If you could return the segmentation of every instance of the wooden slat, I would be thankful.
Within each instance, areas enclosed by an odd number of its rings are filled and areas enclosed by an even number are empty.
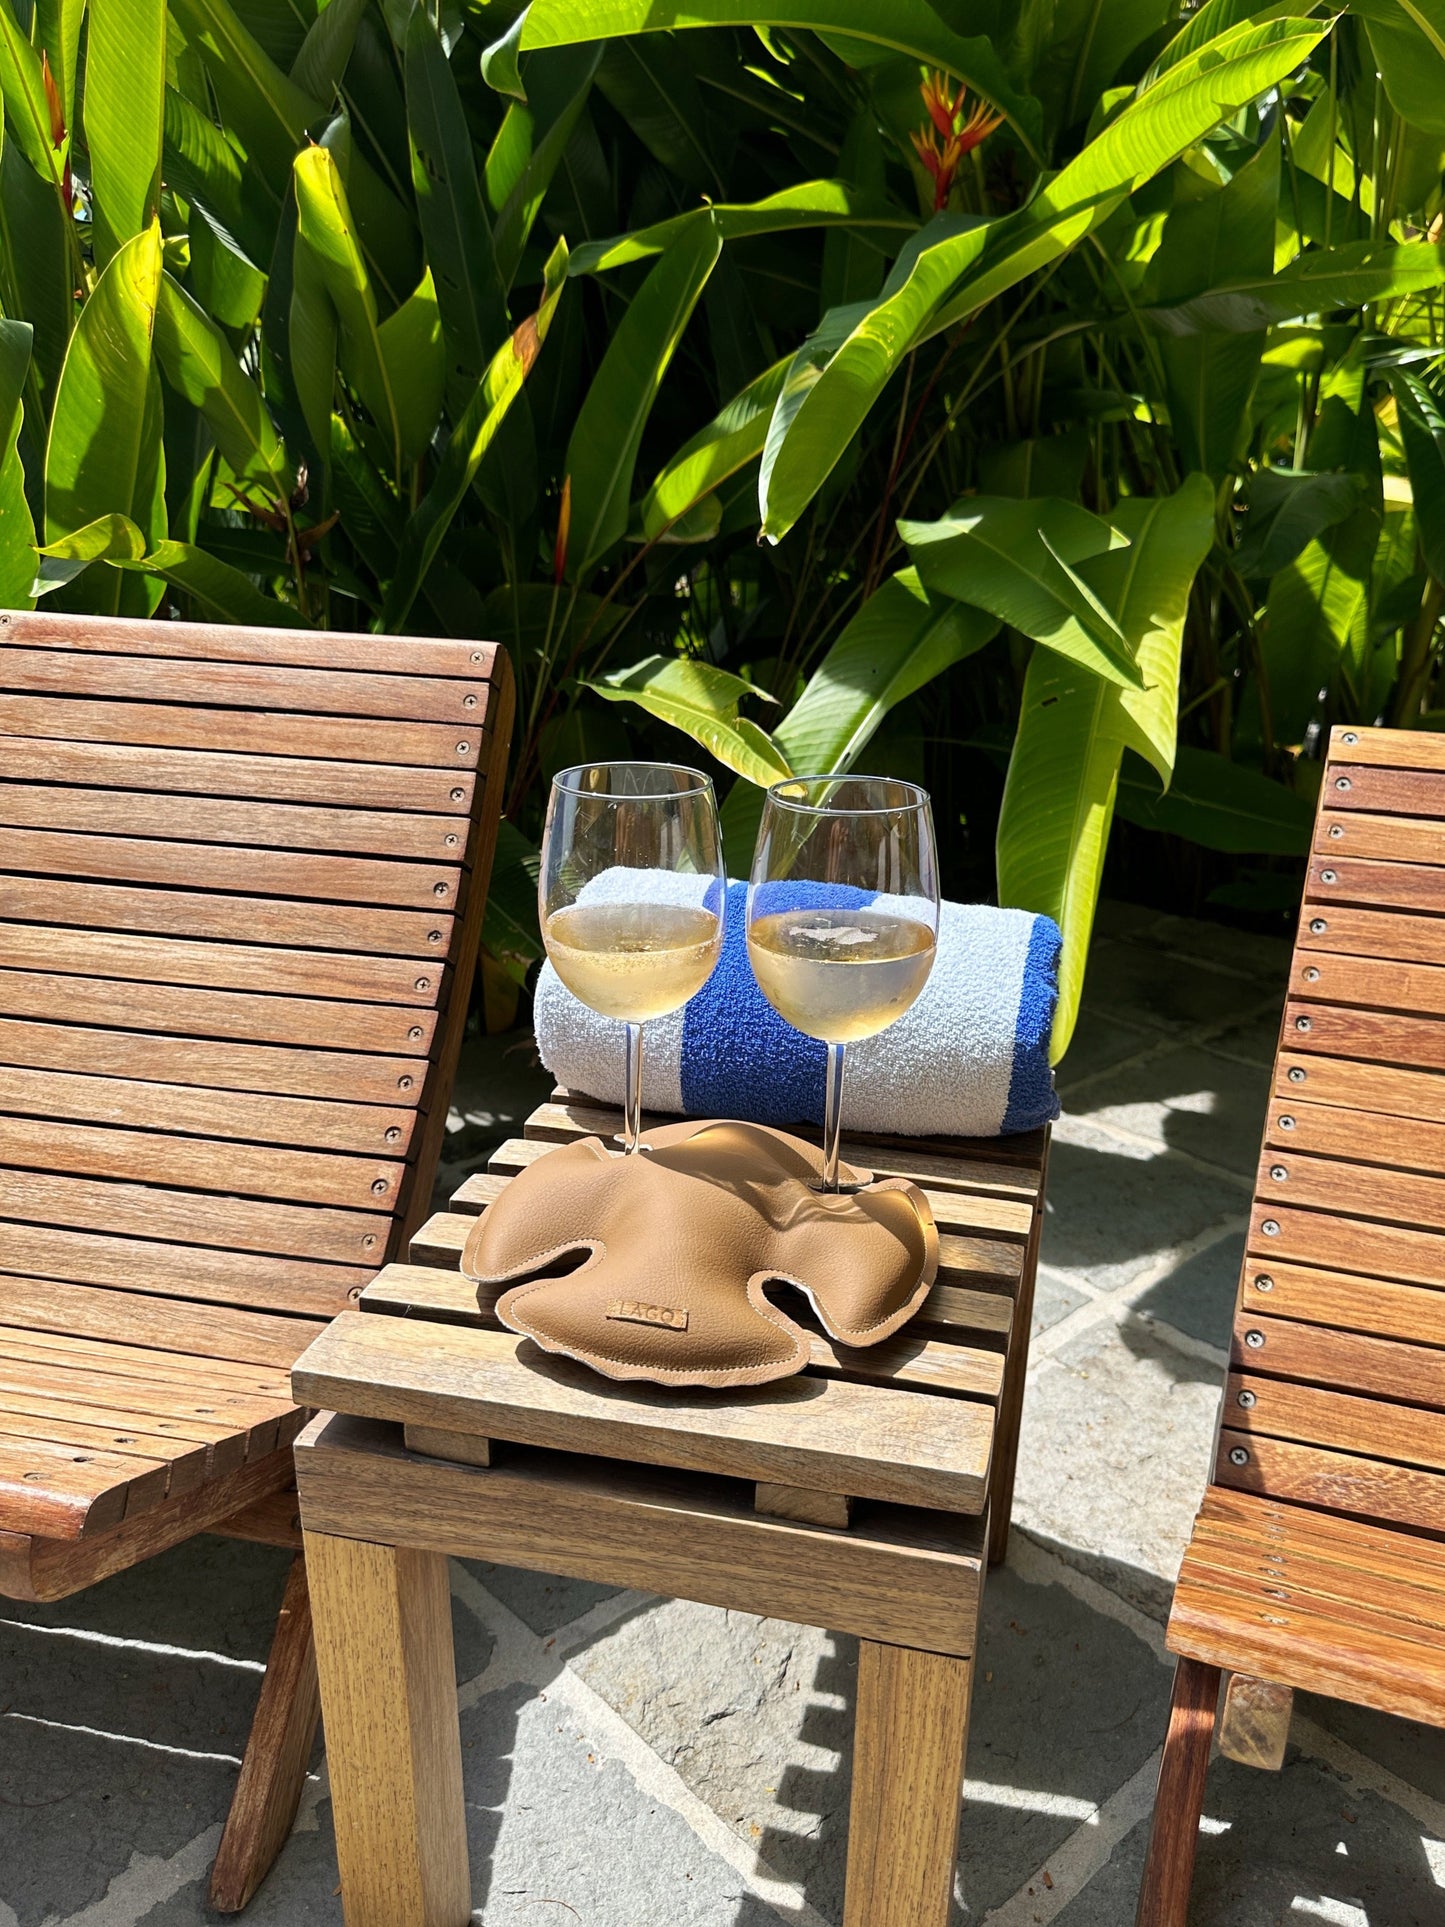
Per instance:
[[[264,799],[269,805],[291,803],[341,811],[429,812],[466,819],[478,778],[472,771],[379,765],[346,760],[235,754],[223,750],[172,749],[114,743],[68,742],[61,739],[0,734],[0,769],[17,781],[106,787],[126,791],[151,791],[203,797]]]
[[[1402,909],[1433,914],[1445,913],[1445,867],[1330,857],[1312,857],[1307,872],[1305,896],[1306,906],[1325,905],[1325,915],[1335,903]]]
[[[188,938],[208,938],[423,959],[431,963],[449,958],[455,921],[444,905],[437,913],[231,895],[214,892],[144,888],[26,876],[6,878],[3,907],[7,918],[47,925],[124,930]]]
[[[996,1399],[1002,1386],[1003,1360],[1000,1351],[928,1339],[909,1329],[893,1339],[869,1348],[835,1346],[820,1334],[810,1333],[812,1370],[867,1381],[913,1386],[950,1395]],[[396,1264],[387,1266],[362,1294],[361,1309],[400,1315],[438,1318],[454,1323],[501,1330],[493,1310],[496,1294],[481,1288],[457,1271]]]
[[[76,1023],[36,1023],[0,1018],[0,1064],[97,1074],[155,1082],[187,1083],[217,1089],[351,1100],[374,1105],[415,1106],[421,1094],[421,1071],[416,1058],[219,1041],[202,1037],[164,1036],[142,1031],[99,1030]]]
[[[851,1496],[970,1512],[983,1505],[994,1423],[989,1405],[831,1379],[796,1378],[752,1388],[746,1401],[720,1403],[705,1394],[683,1401],[666,1389],[605,1383],[573,1360],[544,1357],[527,1341],[481,1329],[361,1316],[338,1319],[299,1362],[292,1379],[298,1402],[401,1423],[411,1421],[534,1445],[846,1493]]]
[[[1274,1096],[1296,1102],[1306,1099],[1316,1103],[1438,1122],[1445,1121],[1445,1077],[1429,1072],[1407,1070],[1322,1056],[1312,1057],[1286,1049],[1277,1058],[1274,1081]]]
[[[1438,1234],[1349,1218],[1334,1218],[1322,1212],[1288,1210],[1257,1203],[1251,1213],[1249,1255],[1266,1263],[1291,1262],[1421,1284],[1438,1284],[1445,1276],[1445,1239]]]
[[[1408,1067],[1445,1068],[1445,1022],[1420,1017],[1347,1008],[1292,1000],[1286,1007],[1282,1041],[1294,1052],[1361,1058]]]
[[[0,1435],[0,1514],[8,1531],[71,1540],[121,1524],[129,1506],[143,1507],[165,1498],[168,1468],[142,1457]]]
[[[1301,918],[1297,943],[1300,951],[1399,959],[1432,964],[1445,964],[1445,920],[1427,915],[1398,914],[1363,907],[1311,904]]]
[[[1215,1477],[1220,1484],[1334,1510],[1438,1530],[1445,1530],[1445,1476],[1344,1452],[1261,1438],[1226,1429],[1221,1434]],[[1230,1455],[1238,1449],[1247,1453],[1244,1465],[1236,1464]]]
[[[1332,729],[1328,754],[1331,765],[1337,759],[1346,764],[1407,770],[1445,770],[1445,737],[1430,731],[1414,729],[1406,730],[1353,725]]]
[[[1437,821],[1404,819],[1390,815],[1362,813],[1354,814],[1324,810],[1317,816],[1312,847],[1321,859],[1331,863],[1336,857],[1430,864],[1445,863],[1445,825]]]
[[[221,891],[391,906],[453,909],[461,872],[455,864],[388,861],[384,859],[170,841],[149,841],[125,835],[91,835],[61,831],[0,828],[0,868],[7,872]]]
[[[1278,1200],[1296,1208],[1308,1207],[1328,1212],[1438,1230],[1445,1228],[1445,1178],[1268,1147],[1262,1153],[1257,1184],[1257,1197],[1268,1205]]]
[[[935,1145],[932,1141],[867,1137],[843,1138],[839,1152],[845,1162],[872,1170],[876,1176],[904,1176],[930,1188],[1012,1198],[1032,1203],[1040,1189],[1041,1132],[1010,1139],[990,1139],[983,1146],[960,1139]],[[620,1113],[608,1106],[562,1092],[551,1101],[537,1106],[527,1118],[523,1140],[508,1140],[490,1162],[493,1169],[519,1169],[541,1152],[527,1147],[565,1143],[589,1135],[614,1136],[621,1128]],[[659,1116],[644,1119],[644,1127],[678,1121]]]
[[[314,1320],[150,1296],[140,1292],[111,1290],[41,1279],[0,1275],[0,1320],[7,1325],[82,1338],[119,1342],[178,1353],[288,1369],[323,1326]]]
[[[1445,968],[1392,960],[1329,956],[1313,951],[1295,960],[1289,984],[1293,998],[1432,1016],[1445,1014]]]
[[[1331,810],[1395,815],[1445,818],[1445,770],[1432,771],[1378,767],[1349,760],[1348,752],[1338,761],[1332,756],[1328,778],[1323,788],[1323,799]]]
[[[62,787],[57,783],[32,784],[0,781],[0,826],[241,845],[444,863],[456,863],[464,843],[464,827],[453,817],[412,812],[322,808],[146,791]]]
[[[0,969],[0,1014],[13,1018],[65,1019],[78,1024],[282,1045],[313,1045],[343,1052],[395,1053],[402,1056],[425,1058],[436,1023],[435,1010],[356,1002],[103,980]]]
[[[22,1326],[0,1326],[0,1371],[10,1374],[13,1386],[32,1385],[49,1395],[70,1402],[87,1402],[99,1386],[107,1396],[123,1398],[127,1408],[185,1419],[195,1436],[222,1436],[227,1428],[265,1426],[286,1417],[293,1409],[287,1374],[268,1366],[212,1358],[203,1354],[183,1355],[134,1343],[92,1339],[64,1333],[34,1332]]]
[[[92,1227],[79,1231],[56,1225],[24,1223],[12,1217],[0,1220],[0,1265],[17,1275],[229,1306],[249,1306],[328,1318],[351,1303],[371,1276],[372,1266],[338,1264],[161,1241],[153,1237],[123,1238]]]
[[[964,1288],[962,1307],[950,1296],[959,1281],[976,1280],[992,1286],[1002,1295],[1016,1284],[1021,1268],[1021,1248],[1000,1241],[947,1234],[940,1237],[940,1263],[938,1279],[913,1324],[966,1322],[972,1327],[978,1314],[973,1301],[986,1294]],[[411,1239],[410,1252],[413,1261],[423,1266],[456,1267],[475,1218],[459,1214],[437,1213],[420,1226]],[[1004,1304],[995,1310],[985,1323],[981,1317],[977,1329],[1007,1330],[1012,1316]]]
[[[218,660],[200,661],[168,656],[47,650],[13,645],[0,647],[0,689],[72,699],[87,697],[285,712],[297,716],[329,716],[437,723],[477,730],[485,728],[489,690],[486,677],[450,678]]]
[[[0,1416],[0,1434],[8,1440],[42,1441],[87,1453],[100,1452],[148,1462],[165,1470],[164,1496],[194,1491],[211,1476],[223,1476],[245,1464],[244,1444],[239,1435],[232,1435],[219,1444],[147,1430],[147,1421],[142,1415],[91,1415],[93,1422],[74,1418],[61,1411],[30,1412],[11,1394],[7,1394],[5,1410]]]
[[[392,673],[403,663],[408,674],[423,677],[489,677],[494,674],[497,651],[495,643],[430,637],[371,636],[364,633],[254,627],[165,620],[141,622],[125,618],[60,615],[40,610],[0,615],[0,642],[36,649],[183,659],[188,662],[233,662]]]
[[[1237,1432],[1324,1446],[1445,1472],[1445,1414],[1401,1404],[1277,1380],[1242,1371],[1230,1374],[1225,1393],[1226,1423]],[[1254,1401],[1247,1408],[1241,1398]]]
[[[175,1084],[21,1068],[9,1065],[0,1079],[0,1101],[8,1113],[35,1118],[67,1119],[128,1128],[157,1129],[256,1144],[293,1146],[369,1155],[393,1161],[405,1157],[416,1122],[415,1111],[406,1108],[248,1093],[241,1104],[227,1092]]]
[[[0,1164],[38,1171],[115,1178],[300,1203],[338,1204],[373,1211],[394,1209],[405,1167],[400,1164],[331,1154],[253,1146],[153,1132],[0,1117]]]
[[[1438,1589],[1445,1588],[1445,1543],[1404,1533],[1395,1528],[1305,1508],[1266,1497],[1212,1486],[1206,1493],[1197,1524],[1201,1533],[1230,1535],[1270,1554],[1280,1550],[1319,1561],[1338,1561],[1358,1573],[1371,1573]]]
[[[1266,1146],[1273,1151],[1350,1159],[1361,1165],[1383,1165],[1398,1171],[1445,1173],[1445,1123],[1288,1100],[1270,1105],[1265,1128]],[[1290,1168],[1294,1159],[1288,1155],[1277,1160],[1267,1156],[1265,1162],[1271,1169],[1277,1161]]]
[[[516,1448],[488,1471],[406,1455],[387,1429],[333,1418],[313,1423],[296,1443],[297,1470],[308,1531],[335,1531],[472,1557],[479,1543],[499,1562],[712,1603],[934,1651],[968,1654],[975,1644],[983,1556],[978,1520],[885,1505],[859,1508],[852,1532],[834,1535],[754,1513],[751,1488],[737,1482]]]
[[[144,982],[423,1006],[435,1005],[443,965],[426,966],[407,959],[350,955],[333,951],[308,951],[235,943],[205,943],[26,923],[0,923],[0,970],[41,970],[101,979],[121,978]]]
[[[1246,1264],[1242,1309],[1249,1320],[1277,1317],[1378,1336],[1411,1340],[1427,1345],[1445,1346],[1445,1291],[1254,1259]]]
[[[985,1233],[1024,1241],[1032,1224],[1032,1206],[1015,1200],[929,1189],[923,1190],[940,1232]],[[489,1171],[470,1174],[448,1202],[454,1212],[480,1212],[495,1201],[509,1180],[509,1170],[522,1169],[536,1158],[513,1161],[512,1145],[526,1141],[511,1140],[489,1159]],[[553,1142],[543,1147],[543,1154],[563,1147]]]
[[[1251,1308],[1245,1308],[1236,1321],[1232,1359],[1235,1368],[1247,1368],[1318,1385],[1352,1389],[1439,1407],[1445,1404],[1445,1351],[1281,1318],[1256,1319]],[[1249,1343],[1251,1332],[1259,1342]]]
[[[0,1193],[6,1212],[19,1221],[48,1226],[89,1228],[110,1233],[166,1239],[202,1247],[336,1261],[352,1265],[379,1264],[385,1257],[391,1219],[385,1214],[274,1203],[21,1170],[0,1168]]]
[[[157,747],[256,752],[260,754],[461,770],[476,768],[485,734],[480,724],[445,725],[180,706],[156,702],[63,699],[25,694],[0,694],[0,734]]]

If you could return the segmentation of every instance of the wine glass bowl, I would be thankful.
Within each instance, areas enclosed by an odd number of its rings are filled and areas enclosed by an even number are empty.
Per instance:
[[[824,1132],[824,1190],[837,1190],[838,1146],[845,1045],[885,1030],[912,1006],[927,981],[935,956],[940,906],[935,839],[929,795],[916,785],[889,778],[829,776],[792,778],[773,786],[766,797],[746,902],[749,961],[763,994],[785,1022],[828,1045]]]
[[[539,913],[544,946],[561,983],[583,1004],[626,1025],[627,1061],[625,1151],[639,1149],[642,1024],[681,1007],[705,985],[721,952],[726,881],[713,787],[705,774],[683,766],[646,763],[577,765],[552,779],[539,878]]]

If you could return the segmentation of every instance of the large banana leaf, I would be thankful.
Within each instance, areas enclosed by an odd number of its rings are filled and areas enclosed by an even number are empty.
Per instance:
[[[1213,492],[1206,477],[1194,474],[1171,496],[1122,505],[1114,520],[1129,546],[1104,548],[1079,561],[1143,673],[1143,689],[1120,688],[1050,649],[1036,649],[1030,660],[999,823],[997,852],[1000,901],[1050,915],[1060,924],[1064,940],[1053,1048],[1055,1062],[1063,1054],[1074,1028],[1123,750],[1129,746],[1148,759],[1166,784],[1174,766],[1182,635],[1191,584],[1213,537]]]
[[[164,118],[167,0],[90,0],[84,91],[84,127],[90,162],[97,259],[106,261],[120,244],[141,232],[157,214],[160,189]]]
[[[1368,628],[1371,569],[1382,520],[1377,510],[1366,504],[1310,542],[1297,558],[1271,580],[1262,628],[1263,657],[1267,673],[1273,730],[1277,741],[1299,743],[1318,709],[1319,695],[1341,665],[1357,667],[1367,659],[1369,641]]]
[[[610,240],[588,243],[572,251],[572,273],[601,273],[665,251],[681,232],[710,214],[724,240],[806,228],[846,227],[877,231],[884,245],[896,244],[899,235],[917,231],[918,218],[840,180],[822,180],[790,186],[751,204],[713,204],[707,209],[694,209]]]
[[[774,405],[791,363],[787,357],[763,372],[727,405],[714,420],[693,436],[661,470],[640,504],[641,528],[645,539],[657,539],[715,491],[725,481],[761,454]]]
[[[208,116],[170,86],[164,100],[164,169],[166,182],[189,202],[200,205],[215,223],[235,237],[252,261],[268,262],[274,241],[276,204],[269,193],[252,191],[258,182],[247,177],[244,157]]]
[[[1004,790],[997,834],[997,876],[1000,903],[1053,917],[1064,935],[1050,1056],[1056,1064],[1065,1054],[1075,1026],[1114,805],[1124,738],[1120,689],[1048,649],[1035,648],[1026,673],[1017,731]]]
[[[250,160],[278,196],[284,192],[291,161],[310,124],[320,117],[323,105],[302,91],[269,55],[228,0],[170,0],[188,42],[200,53],[228,124],[239,130]]]
[[[396,569],[377,629],[399,632],[420,591],[447,530],[534,364],[550,329],[566,276],[566,243],[560,243],[546,265],[542,303],[535,315],[524,321],[493,358],[462,417],[454,429],[429,490],[404,527]]]
[[[1399,425],[1411,482],[1416,523],[1425,564],[1437,582],[1445,583],[1445,409],[1437,395],[1422,379],[1405,369],[1392,371]]]
[[[41,59],[21,30],[9,0],[0,0],[0,94],[9,124],[27,160],[41,177],[58,185],[60,174],[58,158],[52,142],[50,116],[43,83]]]
[[[792,774],[789,763],[763,729],[738,712],[743,699],[767,694],[744,679],[711,664],[679,656],[654,656],[586,685],[609,701],[634,703],[657,718],[685,732],[727,768],[756,785],[767,786]]]
[[[781,11],[768,13],[769,26],[818,32],[855,67],[900,55],[950,73],[1006,114],[1025,146],[1035,153],[1042,123],[1036,102],[1015,92],[988,37],[964,38],[951,30],[925,0],[801,0],[787,0]],[[758,19],[757,11],[734,0],[685,0],[679,5],[662,0],[534,0],[516,28],[491,49],[490,84],[521,94],[515,52],[653,31],[716,26],[753,26]]]
[[[367,0],[330,0],[312,22],[289,70],[289,77],[303,94],[325,105],[331,102],[340,85],[354,47],[358,31],[367,9]]]
[[[126,516],[139,527],[151,547],[166,537],[160,385],[152,364],[152,333],[162,273],[162,242],[157,223],[121,246],[103,271],[75,326],[57,390],[45,460],[45,530],[48,543],[111,513]],[[135,579],[109,574],[98,578],[96,613],[149,613],[149,585]]]
[[[1167,791],[1161,793],[1157,779],[1131,758],[1126,758],[1121,773],[1117,801],[1118,813],[1132,823],[1185,838],[1203,847],[1231,854],[1302,855],[1308,848],[1314,809],[1309,799],[1215,752],[1185,746],[1179,749],[1174,777]]]
[[[1445,89],[1440,82],[1445,66],[1445,0],[1352,0],[1350,11],[1363,19],[1372,52],[1391,104],[1404,120],[1435,135],[1445,135]]]
[[[48,397],[59,377],[76,311],[72,290],[73,258],[67,232],[71,220],[52,181],[36,173],[15,141],[6,141],[0,159],[0,286],[6,289],[6,302],[34,326],[33,369]],[[32,424],[34,432],[43,432],[43,423]]]
[[[796,773],[830,773],[850,770],[891,709],[958,662],[977,652],[999,631],[998,619],[981,610],[947,599],[930,599],[914,569],[908,568],[885,581],[840,633],[789,713],[772,733],[772,741]],[[753,783],[739,782],[730,790],[720,814],[730,866],[746,871],[761,818],[764,792]]]
[[[529,64],[529,100],[511,104],[486,165],[487,198],[497,213],[493,235],[497,271],[502,287],[510,289],[528,239],[546,193],[586,105],[602,55],[601,45],[584,45],[534,57]]]
[[[396,397],[380,338],[376,297],[356,237],[355,226],[336,158],[326,146],[314,145],[297,154],[294,171],[297,210],[296,271],[298,293],[304,281],[308,301],[323,289],[339,322],[341,363],[392,449],[394,474],[400,479],[403,456],[403,433]],[[296,357],[296,307],[293,299],[293,362]]]
[[[170,275],[161,276],[154,331],[155,351],[169,385],[204,414],[220,451],[237,480],[256,479],[275,501],[285,501],[295,482],[283,448],[256,383],[244,373],[224,335]]]
[[[1183,301],[1242,271],[1264,276],[1272,272],[1280,191],[1279,141],[1271,139],[1223,188],[1178,206],[1166,222],[1163,239],[1151,266],[1158,301],[1165,304]],[[1158,343],[1170,415],[1183,464],[1220,480],[1237,467],[1250,435],[1252,402],[1266,336],[1258,334],[1166,336]]]
[[[230,624],[275,627],[307,627],[295,609],[258,589],[247,574],[194,545],[167,540],[137,560],[118,560],[112,565],[120,569],[160,577],[190,600],[200,618]]]
[[[1169,783],[1175,758],[1183,633],[1191,585],[1214,536],[1214,496],[1208,477],[1196,471],[1172,495],[1121,500],[1110,519],[1129,539],[1127,549],[1113,548],[1081,562],[1078,570],[1113,616],[1143,677],[1143,689],[1124,688],[1119,700],[1121,730],[1127,743],[1154,766],[1162,782]]]
[[[1184,336],[1202,330],[1255,331],[1282,321],[1426,293],[1445,284],[1445,244],[1422,241],[1398,243],[1364,241],[1307,253],[1279,272],[1235,279],[1176,305],[1153,307],[1150,317],[1167,333]]]
[[[36,0],[34,19],[34,42],[47,53],[51,74],[58,92],[67,129],[74,127],[75,117],[74,109],[81,27],[85,9],[85,0]]]
[[[1289,566],[1314,537],[1351,515],[1360,503],[1360,485],[1348,474],[1262,468],[1252,478],[1244,536],[1232,560],[1241,576],[1268,578]]]
[[[571,578],[581,579],[625,533],[632,481],[642,435],[668,365],[723,245],[715,221],[706,217],[680,235],[652,269],[617,326],[578,415],[567,450],[565,472],[571,483],[571,522],[565,560]]]
[[[507,328],[505,294],[498,276],[491,231],[480,189],[467,119],[447,57],[426,7],[416,6],[407,29],[405,61],[407,115],[412,147],[412,178],[426,251],[455,378],[478,378]]]
[[[413,294],[379,326],[377,337],[390,393],[394,400],[404,456],[413,461],[422,455],[437,430],[447,378],[447,359],[437,295],[430,268]]]
[[[36,568],[34,525],[25,493],[25,478],[17,444],[23,416],[23,399],[31,356],[32,330],[25,322],[0,319],[0,608],[27,608],[34,605],[30,591]]]
[[[935,523],[899,522],[899,532],[928,591],[986,610],[1096,675],[1121,686],[1143,687],[1145,681],[1129,640],[1075,566],[1124,542],[1112,525],[1065,500],[975,497],[962,502],[952,514]]]
[[[924,340],[958,322],[1076,245],[1132,192],[1235,110],[1253,101],[1304,58],[1326,30],[1314,22],[1287,20],[1257,26],[1246,23],[1183,61],[1133,102],[1021,210],[989,223],[938,215],[900,257],[876,304],[834,312],[798,354],[797,373],[783,393],[759,479],[764,534],[777,540],[791,527],[831,471],[907,354]]]

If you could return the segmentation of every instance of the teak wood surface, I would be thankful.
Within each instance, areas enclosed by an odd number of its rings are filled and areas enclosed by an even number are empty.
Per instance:
[[[334,1313],[351,1303],[427,1213],[469,994],[496,832],[513,697],[509,663],[491,644],[0,613],[0,1594],[53,1600],[206,1529],[298,1546],[290,1446],[306,1417],[291,1393],[288,1369]],[[288,1592],[212,1893],[214,1906],[242,1907],[288,1831],[316,1724],[315,1672],[304,1576],[298,1567]]]
[[[1249,1227],[1212,1475],[1180,1572],[1167,1637],[1180,1662],[1137,1927],[1184,1927],[1220,1676],[1228,1675],[1220,1744],[1230,1757],[1273,1768],[1283,1759],[1292,1689],[1304,1689],[1445,1726],[1445,743],[1425,732],[1335,729],[1327,757]]]
[[[913,1178],[927,1193],[941,1232],[940,1277],[916,1320],[887,1344],[862,1350],[836,1345],[814,1327],[810,1362],[800,1376],[726,1397],[608,1381],[503,1330],[493,1298],[458,1270],[467,1233],[517,1173],[582,1135],[614,1136],[617,1113],[561,1091],[411,1238],[409,1260],[387,1264],[348,1313],[313,1342],[292,1373],[297,1401],[332,1409],[297,1441],[298,1484],[311,1567],[347,1927],[459,1927],[469,1916],[454,1703],[438,1683],[451,1680],[450,1622],[432,1601],[440,1555],[471,1556],[833,1628],[862,1639],[845,1927],[943,1927],[948,1920],[980,1598],[986,1566],[1006,1545],[1048,1134],[993,1141],[857,1139],[843,1147],[851,1164]],[[370,1767],[380,1752],[388,1762],[384,1783]]]

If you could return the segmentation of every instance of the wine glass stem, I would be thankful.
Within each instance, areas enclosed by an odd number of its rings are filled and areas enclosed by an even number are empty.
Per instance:
[[[827,1048],[823,1149],[824,1153],[823,1191],[835,1194],[839,1189],[839,1148],[841,1121],[841,1106],[844,1072],[844,1044],[831,1042]]]
[[[626,1071],[624,1133],[624,1155],[636,1154],[640,1148],[641,1122],[641,1093],[643,1050],[643,1030],[641,1024],[628,1022],[626,1026]]]

